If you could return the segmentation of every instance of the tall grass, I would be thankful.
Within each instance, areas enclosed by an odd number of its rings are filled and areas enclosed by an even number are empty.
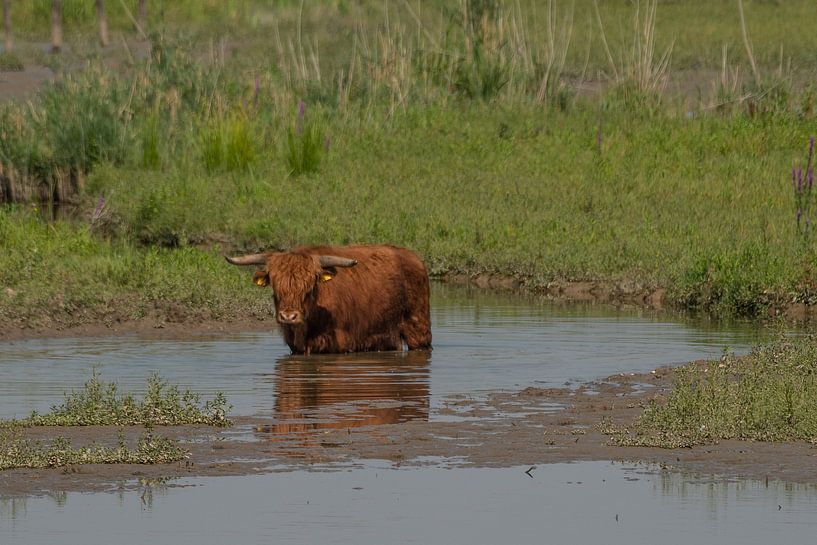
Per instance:
[[[306,104],[300,101],[295,124],[287,129],[286,159],[290,175],[297,176],[302,174],[316,172],[319,166],[324,146],[328,152],[329,142],[319,122],[312,120],[306,121]]]
[[[3,104],[0,116],[8,129],[0,135],[0,167],[3,173],[3,201],[63,200],[82,190],[85,177],[98,163],[133,164],[155,170],[169,157],[198,156],[206,172],[249,170],[262,156],[277,157],[292,174],[317,169],[325,132],[312,122],[300,133],[287,127],[287,106],[299,98],[335,113],[369,119],[385,107],[390,117],[421,105],[485,102],[504,104],[538,104],[567,110],[592,76],[592,44],[602,48],[607,62],[595,66],[596,75],[607,72],[600,96],[583,99],[606,109],[624,107],[652,112],[662,100],[672,115],[678,103],[664,95],[676,41],[670,36],[659,39],[659,7],[656,0],[637,2],[628,13],[630,30],[622,35],[608,32],[619,13],[592,3],[594,22],[585,6],[548,3],[541,21],[535,5],[483,0],[468,0],[438,11],[434,18],[407,3],[399,9],[386,6],[381,25],[366,11],[359,11],[345,58],[332,51],[332,62],[324,61],[320,42],[305,29],[306,6],[284,9],[274,18],[273,66],[259,67],[239,58],[226,65],[222,47],[204,60],[196,53],[204,44],[191,38],[170,39],[169,34],[154,33],[149,57],[133,62],[124,74],[110,70],[97,62],[46,87],[28,104]],[[758,82],[738,100],[749,100],[752,114],[794,110],[789,76]],[[719,104],[735,99],[740,72],[728,72],[724,55]],[[693,109],[706,112],[714,101],[703,97]],[[578,46],[574,36],[582,31],[590,39]],[[576,52],[584,56],[580,65],[568,63]],[[321,14],[333,8],[321,3],[314,13]],[[283,155],[273,152],[277,143],[283,143]],[[589,15],[578,25],[575,13]],[[77,6],[77,21],[85,17]]]
[[[259,144],[250,121],[244,113],[236,113],[225,118],[215,119],[206,124],[201,132],[200,151],[203,163],[208,172],[229,171],[243,171],[249,169],[259,158]]]

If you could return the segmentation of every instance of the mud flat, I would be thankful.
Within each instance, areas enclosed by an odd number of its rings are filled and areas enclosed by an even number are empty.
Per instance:
[[[196,476],[242,475],[308,469],[324,469],[369,460],[387,460],[396,467],[438,465],[442,459],[448,467],[510,467],[582,461],[636,460],[696,474],[715,474],[728,478],[744,478],[810,483],[817,469],[817,452],[811,444],[728,441],[689,448],[671,449],[613,446],[598,427],[603,418],[621,426],[632,422],[647,399],[670,388],[673,371],[667,367],[648,374],[616,375],[575,388],[529,388],[516,392],[492,392],[476,396],[454,396],[444,399],[442,407],[428,418],[418,418],[396,424],[368,425],[357,416],[348,419],[337,413],[318,419],[296,422],[253,417],[237,417],[234,427],[224,431],[198,426],[158,429],[158,433],[176,438],[192,453],[187,461],[164,465],[87,465],[35,470],[20,469],[0,472],[0,495],[5,497],[42,494],[57,491],[99,491],[138,487],[141,483]],[[65,429],[42,428],[25,431],[26,438],[45,439],[58,433],[77,443],[110,443],[117,435],[117,429],[90,427]],[[135,436],[140,430],[131,429],[128,436]]]

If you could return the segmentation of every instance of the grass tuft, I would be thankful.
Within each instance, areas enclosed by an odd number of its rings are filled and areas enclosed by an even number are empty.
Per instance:
[[[323,127],[316,121],[307,122],[305,115],[305,103],[301,100],[295,126],[288,128],[285,154],[290,176],[299,176],[303,174],[316,172],[320,164],[322,152],[327,143],[324,137]]]
[[[123,434],[120,434],[119,444],[115,447],[95,445],[72,448],[70,440],[63,437],[56,437],[48,445],[7,433],[0,437],[0,470],[20,468],[49,468],[88,464],[156,464],[176,462],[188,458],[190,452],[181,447],[174,441],[168,438],[155,436],[149,430],[140,437],[135,448],[131,449],[126,446]]]
[[[0,72],[16,72],[23,71],[25,68],[23,62],[16,54],[9,52],[0,53]]]
[[[817,337],[810,336],[803,338],[784,338],[770,344],[758,347],[745,357],[726,355],[719,360],[687,365],[677,369],[674,387],[665,400],[652,400],[631,428],[614,428],[603,422],[602,429],[611,434],[614,444],[674,448],[734,439],[761,441],[805,441],[817,444],[817,406],[813,403],[817,392]]]
[[[85,384],[83,389],[66,394],[64,402],[46,414],[33,413],[28,417],[20,420],[0,421],[0,427],[12,428],[42,426],[101,426],[105,425],[122,426],[140,425],[145,426],[159,426],[199,424],[221,427],[232,425],[227,415],[231,407],[222,392],[217,393],[213,399],[202,404],[199,395],[188,391],[181,393],[176,385],[169,385],[155,374],[148,378],[146,394],[140,402],[130,394],[118,395],[116,384],[101,381],[96,370],[93,375]]]

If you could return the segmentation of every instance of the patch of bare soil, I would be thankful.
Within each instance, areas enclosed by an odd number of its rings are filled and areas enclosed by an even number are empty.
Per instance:
[[[65,326],[58,324],[51,326],[21,326],[17,324],[0,324],[0,342],[44,338],[66,338],[132,335],[149,339],[178,339],[227,333],[270,331],[276,327],[272,318],[264,320],[251,317],[227,321],[206,319],[186,318],[171,321],[166,317],[147,318],[136,320],[93,321],[79,325]]]
[[[6,71],[0,72],[0,101],[19,99],[25,99],[31,96],[47,82],[54,78],[54,73],[50,68],[39,66],[30,66],[21,71]]]
[[[197,426],[157,429],[156,433],[176,438],[192,452],[188,461],[165,465],[93,465],[41,470],[12,470],[0,472],[0,496],[42,494],[57,491],[93,491],[140,487],[140,483],[190,476],[246,475],[274,470],[326,468],[325,464],[373,459],[391,461],[397,465],[422,465],[435,458],[445,459],[448,466],[503,467],[592,460],[623,460],[640,461],[695,473],[759,479],[776,479],[793,482],[812,482],[817,470],[817,449],[805,443],[774,443],[723,441],[717,444],[675,449],[611,446],[597,427],[603,418],[620,425],[630,424],[640,413],[640,405],[655,394],[665,393],[671,387],[673,370],[668,368],[642,375],[618,375],[574,389],[528,388],[518,392],[495,392],[477,397],[453,396],[431,417],[384,425],[361,425],[360,421],[331,418],[294,425],[256,417],[238,417],[234,428],[223,430]],[[96,443],[112,444],[118,436],[116,428],[87,428],[61,429],[45,428],[25,430],[26,436],[40,440],[64,434],[76,445]],[[134,441],[140,430],[129,429],[129,440]]]
[[[468,274],[462,273],[450,273],[441,278],[446,282],[454,284],[474,285],[482,289],[513,290],[528,290],[537,294],[546,296],[551,300],[562,301],[631,305],[659,309],[665,308],[668,302],[665,289],[627,280],[617,281],[582,281],[554,280],[542,285],[536,284],[530,285],[526,278],[493,273]]]

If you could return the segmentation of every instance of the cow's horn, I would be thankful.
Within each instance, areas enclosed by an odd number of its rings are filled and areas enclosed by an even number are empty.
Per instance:
[[[332,267],[351,267],[357,264],[356,260],[336,256],[326,255],[321,255],[319,258],[321,266],[325,268]]]
[[[249,255],[234,257],[225,256],[226,260],[230,263],[236,265],[254,265],[265,264],[268,258],[268,254],[253,254]]]

